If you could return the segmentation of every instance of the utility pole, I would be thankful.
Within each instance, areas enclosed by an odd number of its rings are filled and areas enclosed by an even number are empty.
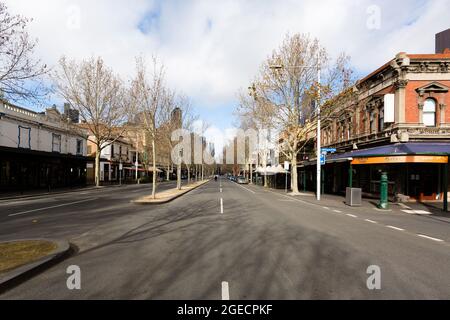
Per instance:
[[[316,190],[317,200],[320,201],[321,199],[321,110],[320,101],[321,91],[320,87],[321,83],[320,64],[320,47],[318,50],[318,56],[317,67],[318,75],[317,73],[318,81],[318,85],[317,108],[317,183],[316,181],[317,186]]]

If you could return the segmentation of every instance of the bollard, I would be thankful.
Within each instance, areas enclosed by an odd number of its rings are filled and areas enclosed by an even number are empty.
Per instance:
[[[380,201],[378,207],[380,209],[388,209],[388,177],[386,172],[382,172],[381,174],[380,187]]]

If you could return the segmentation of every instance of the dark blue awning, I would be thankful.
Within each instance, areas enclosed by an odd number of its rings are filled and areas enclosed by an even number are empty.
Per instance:
[[[399,143],[393,144],[372,148],[351,151],[351,152],[332,154],[327,155],[327,160],[334,160],[350,158],[368,157],[383,156],[390,156],[413,155],[450,155],[450,143],[425,143],[420,142],[416,143]]]

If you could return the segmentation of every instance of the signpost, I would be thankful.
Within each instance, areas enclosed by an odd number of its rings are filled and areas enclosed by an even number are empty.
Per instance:
[[[120,162],[119,167],[119,185],[121,185],[122,175],[123,166],[122,162]]]

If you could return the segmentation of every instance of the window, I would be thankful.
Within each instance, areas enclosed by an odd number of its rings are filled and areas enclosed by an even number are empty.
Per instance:
[[[114,157],[114,143],[113,145],[112,143],[110,149],[111,147],[110,151],[111,149],[111,156]]]
[[[83,140],[79,139],[77,139],[76,154],[78,155],[82,155],[83,153]]]
[[[379,112],[378,121],[378,131],[384,131],[384,108],[381,108]]]
[[[18,131],[19,129],[18,136],[18,148],[19,148],[31,149],[31,128],[27,127],[18,126]]]
[[[87,148],[87,154],[90,155],[92,154],[92,146],[88,145]]]
[[[61,135],[56,134],[52,134],[52,152],[61,152]]]
[[[428,127],[432,127],[436,126],[436,103],[434,99],[426,99],[423,108],[423,121],[424,125]]]
[[[375,129],[375,116],[374,112],[371,112],[370,117],[370,124],[369,131],[370,129],[370,134],[374,133]]]

